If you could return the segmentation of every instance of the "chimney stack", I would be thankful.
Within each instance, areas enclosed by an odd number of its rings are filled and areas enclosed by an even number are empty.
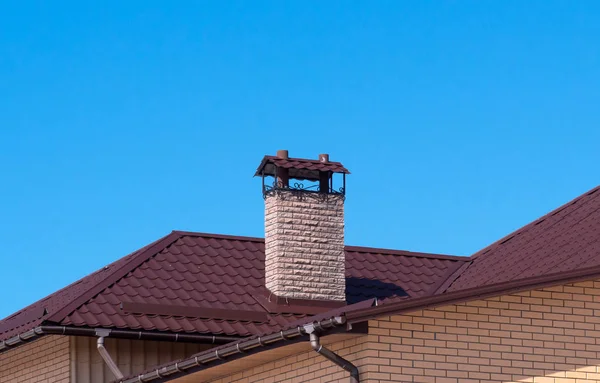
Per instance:
[[[338,162],[329,162],[329,154],[320,154],[316,160],[289,158],[287,150],[279,150],[276,156],[265,156],[255,174],[263,178],[263,194],[265,201],[265,277],[266,287],[275,297],[345,302],[344,204],[345,196],[345,175],[350,173]],[[335,189],[333,178],[334,173],[341,173],[343,177],[342,186]],[[271,186],[268,181],[271,176],[273,180]]]

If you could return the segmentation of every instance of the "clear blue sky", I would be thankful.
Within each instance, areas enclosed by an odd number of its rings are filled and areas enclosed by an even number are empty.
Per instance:
[[[263,236],[263,204],[259,180],[251,177],[262,156],[286,148],[292,156],[315,157],[324,151],[350,168],[346,212],[347,244],[468,255],[600,183],[600,107],[600,2],[594,1],[354,1],[192,2],[138,1],[116,2],[5,2],[0,12],[0,271],[0,318],[176,229],[253,236]]]

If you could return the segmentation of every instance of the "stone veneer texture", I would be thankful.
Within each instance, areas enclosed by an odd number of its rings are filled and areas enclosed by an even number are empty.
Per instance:
[[[279,191],[266,197],[265,204],[266,287],[277,296],[300,299],[327,300],[345,301],[344,208],[344,195],[319,195],[314,193],[293,191]]]

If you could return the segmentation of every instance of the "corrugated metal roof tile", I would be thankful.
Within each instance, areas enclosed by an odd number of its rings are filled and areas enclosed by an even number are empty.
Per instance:
[[[185,233],[171,238],[166,247],[145,255],[133,269],[126,270],[121,278],[110,284],[82,305],[73,308],[61,321],[63,325],[112,327],[151,330],[196,332],[245,336],[270,331],[306,316],[270,314],[268,323],[258,323],[211,319],[187,318],[125,313],[120,308],[121,302],[186,305],[196,307],[251,310],[265,312],[263,307],[252,296],[255,290],[264,287],[264,242],[255,238],[229,237],[192,233]],[[421,296],[464,261],[457,257],[431,256],[415,253],[364,248],[346,247],[347,296],[349,304],[373,297],[382,299],[405,295]],[[46,299],[44,304],[56,311],[103,281],[127,262],[135,260],[131,255],[94,274]],[[13,336],[15,329],[0,334],[0,340]]]
[[[596,193],[600,188],[597,187],[550,213],[538,219],[473,255],[473,262],[450,286],[446,291],[455,291],[487,285],[537,277],[557,272],[573,271],[585,267],[599,266],[600,262],[598,242],[600,229],[600,193]]]

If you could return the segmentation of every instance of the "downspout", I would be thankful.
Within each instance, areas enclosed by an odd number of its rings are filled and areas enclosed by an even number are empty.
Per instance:
[[[316,331],[314,324],[304,326],[305,331],[309,334],[311,347],[318,353],[326,358],[346,371],[350,372],[350,383],[359,383],[359,375],[358,368],[349,361],[336,354],[330,350],[326,348],[320,344],[320,339]]]
[[[96,329],[96,335],[98,336],[97,343],[97,348],[100,355],[106,364],[118,380],[122,380],[124,376],[115,363],[106,349],[104,345],[104,338],[110,334],[110,330],[106,329]]]

